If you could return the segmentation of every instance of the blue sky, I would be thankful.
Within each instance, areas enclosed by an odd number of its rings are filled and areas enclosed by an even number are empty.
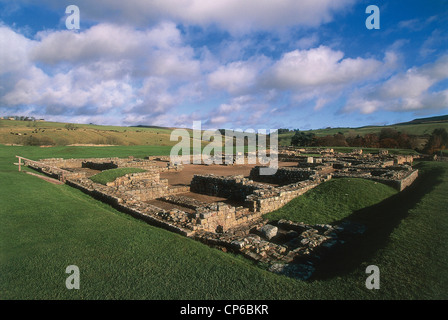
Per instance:
[[[237,129],[286,128],[315,129],[329,127],[380,125],[406,121],[421,117],[448,114],[448,0],[417,1],[293,0],[232,0],[96,1],[24,0],[8,1],[0,0],[0,115],[16,114],[33,116],[52,121],[122,125],[136,125],[141,124],[178,127],[191,127],[194,121],[202,121],[203,127]],[[65,22],[68,16],[65,12],[67,5],[77,5],[80,11],[80,30],[67,30]],[[365,27],[368,5],[377,5],[380,10],[380,30],[370,30]]]

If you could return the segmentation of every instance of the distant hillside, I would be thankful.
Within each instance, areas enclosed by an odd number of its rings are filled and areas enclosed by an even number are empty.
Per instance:
[[[99,145],[137,145],[174,146],[178,141],[170,141],[170,136],[173,128],[168,128],[142,125],[130,127],[118,126],[108,126],[89,124],[72,124],[56,122],[38,121],[0,120],[0,144],[39,145],[70,145],[74,144]],[[336,134],[340,132],[347,136],[363,136],[370,133],[378,133],[384,128],[392,128],[400,132],[417,136],[421,139],[423,145],[434,129],[445,128],[448,132],[448,115],[435,117],[418,119],[408,122],[385,126],[368,126],[357,128],[330,128],[306,131],[314,133],[318,137]],[[279,145],[289,145],[294,131],[279,134]]]
[[[418,124],[437,123],[443,123],[448,122],[448,115],[443,115],[445,116],[440,116],[424,118],[415,119],[411,121],[397,124],[398,125]]]
[[[142,125],[129,127],[121,126],[113,126],[89,124],[80,124],[40,121],[6,120],[1,119],[0,122],[0,144],[13,145],[55,145],[59,146],[74,145],[136,145],[165,146],[175,146],[179,141],[169,141],[172,131],[177,128],[170,128],[154,126],[148,126]],[[202,145],[207,145],[207,142],[203,142]],[[191,133],[191,129],[185,129]]]
[[[5,144],[57,145],[85,144],[94,145],[151,145],[170,146],[178,143],[170,141],[170,136],[172,129],[165,128],[145,127],[133,127],[105,126],[89,124],[72,124],[42,121],[35,121],[0,120],[0,143]]]
[[[434,129],[441,128],[445,128],[448,132],[448,115],[417,119],[408,122],[395,124],[386,126],[367,126],[356,128],[331,128],[303,131],[306,133],[314,133],[317,137],[321,137],[329,135],[333,135],[338,133],[342,133],[346,136],[355,136],[359,135],[362,136],[373,133],[378,134],[383,128],[391,128],[403,133],[416,136],[420,138],[421,144],[425,143],[428,137],[433,131]],[[279,145],[289,145],[294,132],[288,132],[279,134]]]

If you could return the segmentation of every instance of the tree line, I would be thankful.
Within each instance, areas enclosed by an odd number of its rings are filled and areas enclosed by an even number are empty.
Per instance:
[[[309,133],[296,130],[294,135],[291,139],[291,145],[301,147],[353,147],[374,148],[397,149],[411,149],[428,154],[433,154],[446,149],[448,145],[448,133],[444,128],[436,129],[432,133],[427,140],[426,144],[422,148],[420,145],[420,137],[400,132],[392,128],[384,128],[378,133],[370,133],[363,136],[359,135],[353,136],[346,136],[341,132],[331,135],[319,137],[313,133]]]

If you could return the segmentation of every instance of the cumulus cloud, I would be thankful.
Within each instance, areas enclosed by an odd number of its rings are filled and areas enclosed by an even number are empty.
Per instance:
[[[294,26],[315,27],[333,20],[336,14],[352,6],[356,2],[352,0],[303,0],[299,1],[293,0],[274,1],[268,0],[215,0],[211,1],[195,0],[157,0],[153,1],[139,0],[122,1],[118,0],[99,0],[95,1],[79,0],[75,3],[81,10],[82,17],[97,22],[118,22],[140,26],[150,23],[154,25],[167,20],[177,21],[184,24],[207,26],[214,25],[234,33],[242,33],[257,30],[270,30]],[[54,9],[61,8],[60,0],[41,0],[38,5],[45,5]],[[30,3],[30,0],[20,0],[24,3]]]
[[[121,26],[110,24],[103,24],[95,25],[83,32],[77,33],[68,30],[58,31],[45,31],[37,34],[37,43],[30,51],[30,60],[52,66],[65,63],[71,66],[84,65],[100,61],[123,65],[127,62],[131,69],[122,68],[121,70],[127,70],[137,75],[155,74],[161,76],[190,77],[199,71],[198,63],[193,59],[194,53],[193,49],[183,43],[180,33],[175,24],[165,22],[151,29],[141,31],[127,26]]]
[[[0,46],[3,50],[0,50],[0,74],[3,74],[16,72],[20,72],[28,66],[28,52],[32,45],[32,41],[10,29],[10,28],[4,26],[0,26]]]
[[[176,120],[175,108],[184,104],[213,99],[214,94],[228,94],[230,100],[219,104],[217,108],[210,107],[201,114],[210,124],[241,123],[254,123],[266,113],[268,104],[287,91],[294,91],[296,101],[307,99],[317,99],[315,109],[319,110],[332,100],[328,93],[335,91],[334,87],[345,88],[352,84],[375,76],[384,66],[394,60],[389,54],[383,61],[359,58],[344,58],[344,53],[324,46],[288,52],[277,60],[261,55],[256,55],[247,59],[228,62],[222,61],[207,50],[202,50],[200,54],[184,42],[183,36],[174,23],[163,22],[152,28],[142,30],[111,24],[99,24],[80,32],[64,31],[42,31],[32,40],[6,27],[0,29],[0,36],[6,49],[2,53],[5,62],[0,70],[7,85],[1,87],[1,102],[8,108],[32,106],[50,116],[62,116],[79,117],[122,113],[125,122],[159,121],[165,123]],[[440,73],[440,68],[432,71]]]
[[[256,37],[226,37],[213,47],[189,45],[186,30],[174,23],[154,17],[154,25],[144,28],[137,28],[130,23],[119,24],[103,22],[75,32],[70,30],[48,30],[37,33],[32,39],[8,27],[0,26],[0,111],[31,114],[54,120],[122,124],[149,124],[171,126],[191,124],[193,120],[206,120],[209,126],[236,126],[245,127],[266,124],[286,109],[311,107],[316,111],[322,111],[342,97],[348,99],[344,111],[374,112],[378,110],[417,110],[446,107],[448,92],[435,86],[448,77],[448,57],[444,56],[436,62],[400,73],[395,71],[400,59],[396,52],[397,48],[388,48],[382,59],[367,57],[348,57],[345,52],[324,45],[318,46],[320,34],[312,33],[283,48],[285,52],[280,56],[258,49],[267,44]],[[164,17],[177,17],[176,21],[223,24],[231,13],[235,16],[235,30],[240,28],[238,21],[244,14],[238,11],[242,6],[240,1],[226,1],[225,9],[222,1],[177,1],[179,8],[168,8],[167,1],[135,2],[139,11],[126,2],[127,11],[119,17],[144,16],[146,5],[164,11]],[[318,6],[321,22],[330,19],[339,6],[329,1],[273,2],[248,0],[245,4],[259,14],[246,11],[248,28],[269,28],[275,25],[306,24],[306,18],[294,20],[288,13],[280,20],[280,12],[300,7],[311,15]],[[87,11],[92,17],[97,2],[86,2],[80,13]],[[112,0],[105,13],[124,4]],[[197,12],[208,13],[212,16],[196,16]],[[186,12],[192,13],[187,19]]]
[[[60,31],[47,31],[38,33],[33,41],[7,27],[0,28],[0,42],[2,46],[0,68],[0,100],[5,108],[33,106],[40,111],[44,109],[46,115],[91,115],[112,112],[117,109],[131,113],[135,112],[156,115],[166,111],[181,100],[176,94],[183,98],[188,95],[188,91],[180,89],[182,85],[191,86],[192,80],[200,75],[200,63],[194,56],[194,50],[183,42],[179,31],[173,23],[163,23],[145,31],[123,26],[104,24],[96,25],[82,32],[77,33],[66,30]]]
[[[258,77],[270,62],[266,57],[259,57],[246,61],[238,61],[230,63],[224,66],[220,66],[217,70],[211,73],[208,77],[208,82],[211,87],[220,90],[225,90],[232,94],[241,93],[257,85]]]
[[[204,126],[208,128],[212,127],[215,129],[218,127],[232,129],[240,129],[245,130],[249,128],[253,128],[262,127],[268,124],[271,119],[269,113],[271,109],[269,105],[264,102],[262,98],[252,95],[240,95],[232,98],[228,103],[224,103],[213,109],[202,117],[206,119]]]
[[[358,58],[354,59],[350,58],[344,58],[344,53],[340,51],[336,51],[326,46],[322,46],[306,50],[296,50],[286,53],[272,68],[269,77],[272,86],[285,89],[296,89],[294,88],[344,84],[351,83],[365,79],[377,72],[381,65],[380,61],[372,59],[368,59]]]
[[[438,110],[448,108],[448,90],[433,90],[436,84],[444,80],[448,79],[448,55],[444,55],[435,62],[416,68],[411,68],[404,72],[396,74],[380,84],[365,86],[354,92],[350,97],[344,109],[345,112],[354,111],[359,111],[366,114],[380,110],[401,111],[430,110]]]

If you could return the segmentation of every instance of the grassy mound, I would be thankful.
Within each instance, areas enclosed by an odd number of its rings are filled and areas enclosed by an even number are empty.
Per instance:
[[[334,179],[324,183],[293,200],[283,207],[271,213],[265,215],[265,218],[272,220],[284,219],[312,224],[323,223],[331,223],[342,219],[352,214],[353,212],[378,203],[387,198],[397,193],[395,189],[386,185],[368,180],[353,178],[342,178],[340,179]]]
[[[127,174],[144,172],[145,170],[137,168],[116,168],[118,169],[114,169],[106,170],[102,172],[91,177],[89,178],[94,182],[106,185],[109,182],[113,182],[114,180]]]

